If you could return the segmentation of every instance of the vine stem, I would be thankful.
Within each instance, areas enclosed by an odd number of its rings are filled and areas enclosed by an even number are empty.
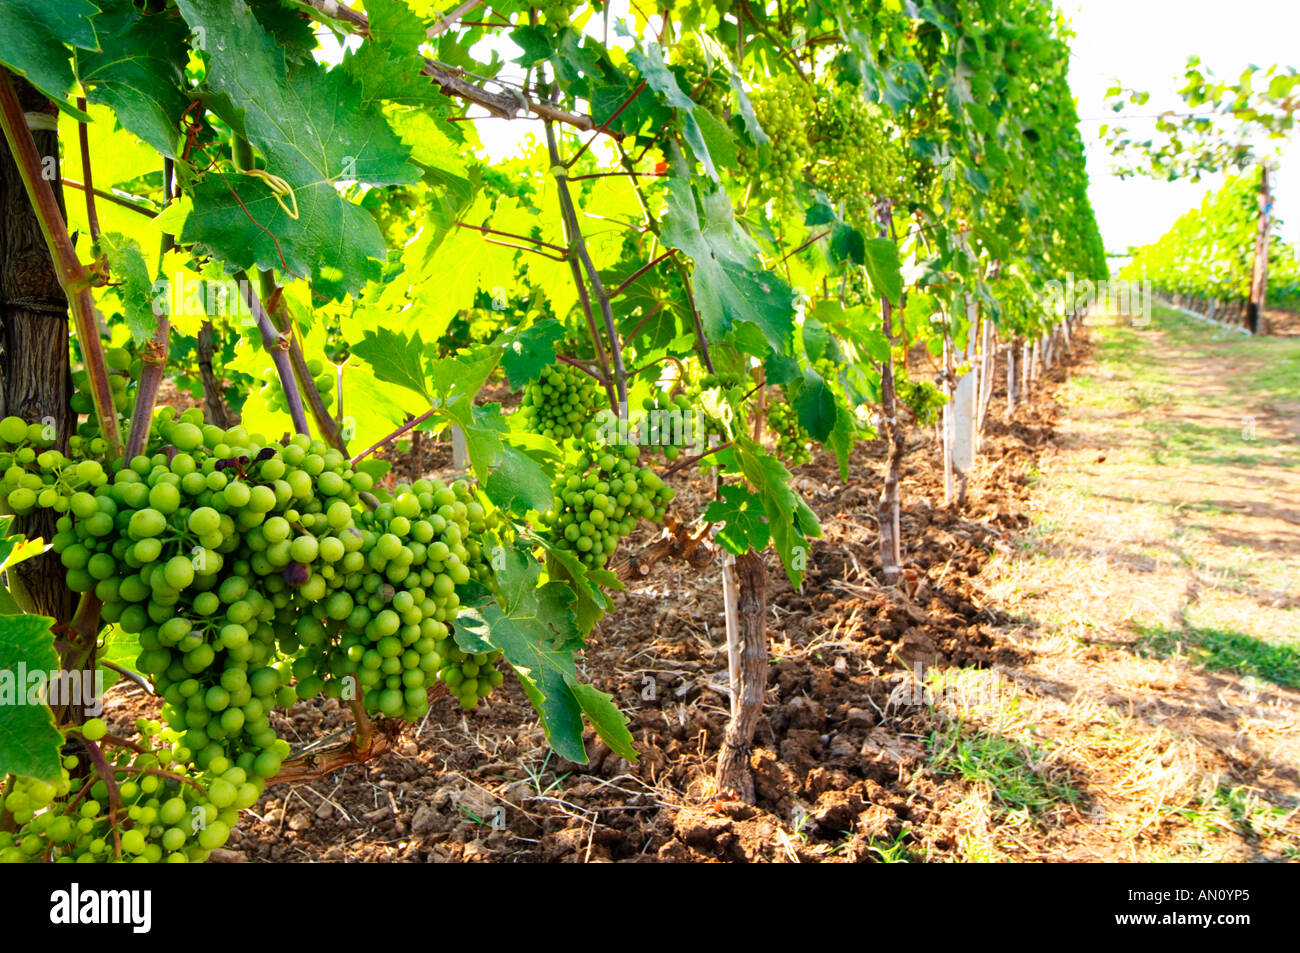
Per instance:
[[[120,798],[113,767],[109,765],[98,744],[86,738],[78,732],[79,737],[91,760],[106,785],[109,802],[109,814],[113,835],[115,856],[120,858],[121,854],[120,833],[118,829],[117,813],[120,806]]]
[[[157,218],[160,212],[143,204],[146,200],[136,197],[132,197],[89,186],[82,182],[64,177],[61,181],[64,186],[84,191],[91,191],[96,196],[129,210],[134,211],[149,218]]]
[[[671,249],[660,255],[645,265],[638,269],[609,294],[610,299],[617,297],[629,286],[647,272],[652,269],[664,260],[676,254],[676,249]]]
[[[288,351],[290,342],[278,332],[269,314],[263,306],[257,294],[253,289],[245,272],[238,272],[236,279],[247,304],[256,321],[265,347],[272,359],[288,404],[290,416],[297,433],[310,435],[309,427]]]
[[[700,357],[708,373],[713,374],[715,370],[700,314],[694,297],[689,269],[681,256],[673,258],[673,263],[683,283],[692,316]],[[631,180],[633,189],[639,200],[647,226],[658,238],[660,233],[660,225],[640,184],[634,176]],[[634,172],[635,164],[620,142],[617,147],[621,162],[627,172]]]
[[[586,373],[602,385],[608,387],[609,381],[597,371],[589,367],[584,363],[566,355],[556,354],[557,360],[575,367]]]
[[[663,471],[659,474],[661,478],[669,476],[711,455],[726,449],[733,445],[733,441],[729,441],[704,452],[684,459],[679,461]]]
[[[42,163],[29,129],[8,70],[0,67],[0,125],[13,155],[52,259],[60,286],[68,300],[92,392],[92,398],[103,436],[107,444],[107,457],[110,463],[123,455],[123,442],[114,404],[99,331],[98,318],[91,291],[92,275],[78,259],[51,185],[42,174]]]
[[[314,383],[314,379],[307,365],[305,356],[299,341],[299,336],[291,320],[287,317],[277,320],[278,309],[275,304],[278,296],[273,277],[270,272],[262,272],[263,297],[273,304],[268,310],[280,336],[286,340],[290,364],[319,431],[326,442],[346,455],[347,449],[337,422],[331,415]],[[340,387],[339,393],[341,401],[342,391]]]
[[[440,409],[435,407],[428,411],[408,421],[397,429],[351,459],[350,464],[354,466],[363,459],[397,439],[434,415]]]
[[[86,121],[78,121],[78,132],[84,183],[84,193],[89,231],[93,243],[97,245],[100,239],[100,229],[95,202],[96,192],[93,186],[92,168],[89,147],[88,127]],[[84,113],[87,107],[86,97],[82,96],[77,99],[78,108]]]
[[[627,410],[627,377],[609,295],[590,256],[578,219],[567,179],[567,169],[560,161],[553,126],[549,121],[546,125],[546,135],[552,166],[551,171],[556,183],[571,249],[583,266],[592,292],[598,304],[610,342],[610,355],[612,363],[612,382],[616,391],[618,416],[625,417]]]

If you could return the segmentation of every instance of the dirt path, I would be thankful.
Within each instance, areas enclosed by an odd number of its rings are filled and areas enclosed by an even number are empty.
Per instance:
[[[982,831],[990,856],[1009,848],[1049,859],[1300,859],[1300,429],[1300,341],[1244,340],[1166,313],[1146,330],[1096,318],[1093,359],[1058,394],[1064,408],[1053,450],[1043,456],[1030,500],[1033,523],[1013,551],[994,558],[980,576],[990,598],[1022,621],[1006,634],[1028,653],[1024,664],[965,679],[967,695],[944,702],[950,710],[988,729],[1033,736],[1042,747],[1044,762],[1067,768],[1084,817],[1022,843],[993,825]]]

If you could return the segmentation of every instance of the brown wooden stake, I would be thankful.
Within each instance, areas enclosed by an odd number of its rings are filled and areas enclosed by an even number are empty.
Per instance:
[[[0,417],[12,415],[50,427],[58,448],[64,451],[77,423],[70,407],[69,332],[67,300],[36,214],[26,193],[22,177],[4,137],[0,137]],[[64,582],[64,570],[56,553],[48,552],[11,568],[8,574],[13,594],[23,609],[66,623],[72,618],[76,602]],[[21,106],[28,116],[50,116],[50,127],[31,131],[46,174],[51,176],[60,213],[65,215],[58,165],[59,150],[55,109],[48,99],[19,77],[12,79]],[[56,512],[39,508],[28,516],[17,518],[9,532],[49,541],[55,534]]]
[[[766,691],[768,662],[768,644],[766,630],[766,573],[762,556],[752,550],[738,557],[724,555],[723,573],[730,675],[731,717],[719,755],[715,780],[718,793],[731,795],[752,804],[755,797],[753,780],[750,770],[750,754]]]
[[[1252,334],[1260,334],[1262,314],[1266,304],[1270,221],[1272,203],[1270,185],[1270,160],[1266,157],[1260,161],[1260,187],[1258,203],[1259,213],[1249,302],[1247,307],[1246,324]]]

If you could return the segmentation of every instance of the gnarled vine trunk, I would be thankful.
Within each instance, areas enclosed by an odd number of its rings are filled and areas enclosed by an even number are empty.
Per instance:
[[[0,416],[15,416],[50,427],[63,451],[76,426],[70,406],[69,329],[67,302],[18,168],[4,138],[0,136]],[[16,565],[8,574],[11,591],[23,609],[67,622],[72,618],[74,602],[57,555],[51,552]],[[27,114],[44,172],[58,182],[59,157],[55,107],[23,79],[11,77],[22,106]],[[10,531],[32,538],[52,539],[56,520],[53,510],[39,509],[29,516],[16,519]],[[54,188],[62,209],[62,190]]]

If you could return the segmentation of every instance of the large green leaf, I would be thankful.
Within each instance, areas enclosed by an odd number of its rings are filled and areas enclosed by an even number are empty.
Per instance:
[[[695,301],[710,339],[720,339],[738,322],[750,322],[760,329],[770,346],[779,352],[788,351],[792,338],[795,314],[793,292],[781,277],[764,269],[753,241],[739,228],[727,192],[720,187],[703,193],[698,205],[689,178],[674,174],[668,178],[668,205],[661,236],[665,244],[683,252],[692,259]]]
[[[734,450],[736,462],[760,500],[767,518],[772,540],[793,587],[800,588],[809,553],[807,537],[821,537],[821,530],[815,514],[789,486],[791,474],[778,459],[766,453],[757,442],[742,436],[737,438]]]
[[[864,243],[865,265],[873,290],[897,308],[901,298],[902,286],[901,266],[897,244],[887,239],[866,239]]]
[[[59,660],[50,629],[53,619],[31,615],[0,615],[0,770],[0,776],[9,773],[54,781],[60,776],[60,748],[63,740],[55,725],[52,714],[43,698],[33,697],[32,687],[59,670]]]
[[[367,330],[360,341],[350,348],[354,355],[371,365],[378,380],[399,385],[415,392],[427,400],[431,398],[423,362],[425,347],[418,330],[413,330],[409,336],[382,326],[375,331]]]
[[[286,181],[293,196],[277,195],[268,182],[255,176],[207,174],[194,185],[195,209],[186,220],[181,240],[201,242],[234,268],[278,268],[300,276],[310,276],[318,290],[333,297],[360,290],[368,279],[379,278],[379,260],[386,256],[385,242],[372,216],[343,197],[335,187],[340,181],[353,180],[376,185],[414,183],[420,172],[406,160],[410,153],[344,68],[327,69],[315,62],[298,65],[290,75],[284,56],[241,0],[176,0],[191,28],[204,30],[202,49],[208,65],[206,85],[218,95],[209,101],[212,108],[236,128],[241,128],[265,161],[267,172]]]
[[[76,51],[76,73],[86,91],[88,103],[111,106],[120,124],[165,156],[176,158],[180,121],[188,102],[184,94],[184,71],[188,58],[187,31],[183,22],[170,13],[149,15],[141,13],[130,0],[101,0],[102,13],[93,21],[103,49]]]
[[[633,49],[628,51],[628,59],[641,74],[649,88],[663,96],[667,104],[677,110],[682,122],[683,136],[707,175],[716,182],[719,178],[712,153],[704,131],[696,117],[697,105],[680,86],[675,75],[667,68],[662,49],[656,43],[649,43],[644,51]],[[729,148],[734,159],[734,145],[725,141],[725,126],[721,132],[716,128],[709,129],[709,137],[725,149]],[[720,126],[710,116],[712,127]],[[702,115],[708,111],[701,109]]]
[[[92,20],[99,12],[99,8],[86,0],[63,0],[57,3],[46,0],[5,0],[0,5],[0,63],[25,76],[31,83],[65,109],[73,111],[65,99],[75,80],[66,44],[79,49],[97,50],[99,43]]]
[[[457,640],[464,648],[480,651],[487,647],[499,648],[515,671],[541,718],[549,743],[563,757],[582,764],[588,760],[582,734],[583,715],[611,749],[631,761],[638,759],[626,720],[609,695],[579,681],[573,655],[582,646],[572,609],[574,591],[562,582],[539,583],[541,567],[526,549],[507,550],[496,578],[502,592],[501,602],[486,599],[462,610],[457,623]]]

